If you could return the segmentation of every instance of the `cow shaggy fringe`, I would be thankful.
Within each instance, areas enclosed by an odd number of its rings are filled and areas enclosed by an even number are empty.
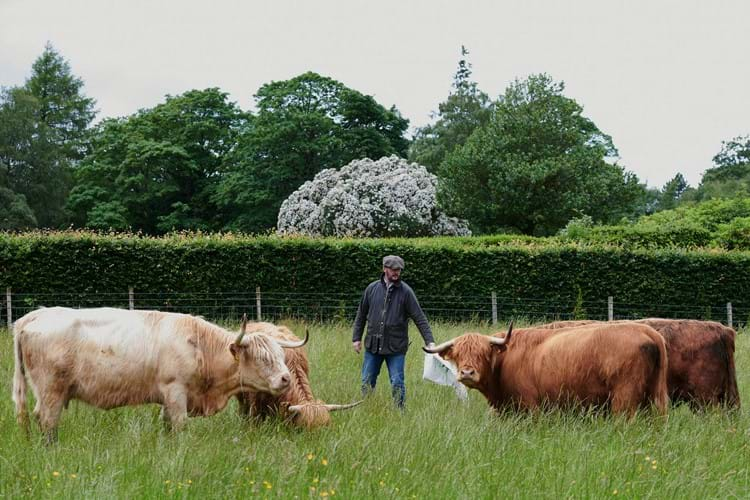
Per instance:
[[[189,342],[193,343],[197,351],[199,366],[199,374],[203,377],[210,373],[214,373],[218,367],[213,364],[229,351],[229,345],[235,340],[236,334],[198,317],[185,316],[180,318],[175,322],[176,330],[188,338]],[[247,353],[251,358],[265,363],[271,361],[272,341],[268,336],[255,334],[264,332],[251,332],[243,337],[241,344],[247,349]]]

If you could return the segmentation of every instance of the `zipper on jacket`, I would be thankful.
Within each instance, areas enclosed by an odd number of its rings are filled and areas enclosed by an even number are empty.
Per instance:
[[[381,319],[379,340],[378,351],[382,351],[382,349],[384,338],[384,321],[386,316],[387,308],[388,301],[392,286],[390,288],[386,283],[386,292],[382,309],[381,314]]]

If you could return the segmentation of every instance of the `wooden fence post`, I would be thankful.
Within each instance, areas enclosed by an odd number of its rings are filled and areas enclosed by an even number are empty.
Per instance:
[[[132,287],[129,287],[129,308],[130,310],[134,310],[134,287],[130,286]]]
[[[492,322],[493,326],[497,324],[497,300],[496,293],[494,290],[491,294],[492,319]]]
[[[733,328],[733,321],[732,306],[731,302],[727,302],[727,323],[730,328]]]
[[[608,321],[613,321],[613,296],[608,296]]]
[[[261,290],[260,286],[256,286],[256,305],[257,317],[257,321],[261,321],[262,320],[261,309]]]
[[[6,287],[6,294],[7,316],[7,325],[8,329],[12,334],[12,316],[11,287]]]

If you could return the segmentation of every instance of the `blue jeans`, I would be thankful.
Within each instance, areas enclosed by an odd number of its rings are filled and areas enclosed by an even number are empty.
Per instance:
[[[385,361],[388,368],[389,375],[394,401],[399,408],[403,408],[406,394],[404,379],[405,354],[379,355],[365,350],[361,376],[362,386],[362,392],[365,397],[374,390],[380,371],[383,361]]]

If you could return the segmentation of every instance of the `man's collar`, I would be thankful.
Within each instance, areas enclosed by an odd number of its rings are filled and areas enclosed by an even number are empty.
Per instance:
[[[386,286],[388,286],[388,282],[387,282],[385,277],[385,273],[381,273],[380,281]],[[399,287],[401,286],[401,279],[398,280],[394,282],[389,282],[393,285]]]

